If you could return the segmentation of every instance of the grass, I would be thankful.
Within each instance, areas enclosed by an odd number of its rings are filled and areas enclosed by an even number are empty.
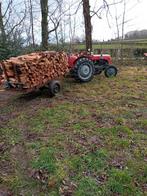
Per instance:
[[[80,84],[75,82],[70,79],[64,79],[63,84],[63,92],[57,97],[50,99],[45,95],[37,93],[34,99],[26,96],[22,98],[20,95],[12,95],[1,105],[0,152],[0,191],[9,192],[14,195],[49,195],[53,196],[64,195],[86,196],[125,195],[133,195],[135,196],[147,194],[147,163],[147,147],[146,143],[147,137],[146,133],[147,129],[147,94],[145,90],[147,87],[147,68],[143,66],[138,67],[119,67],[119,75],[115,78],[109,79],[104,77],[103,75],[97,76],[90,82],[85,84]]]
[[[116,49],[121,47],[121,43],[122,44],[122,48],[125,49],[131,49],[129,48],[136,49],[136,48],[140,49],[144,48],[145,50],[147,47],[147,40],[145,39],[141,40],[124,40],[123,43],[122,43],[118,41],[117,42],[115,41],[110,42],[96,43],[93,44],[93,49],[102,49],[100,48],[107,49]],[[83,44],[75,44],[74,48],[77,49],[83,50],[85,49],[85,45]]]
[[[45,170],[50,173],[54,173],[56,169],[54,154],[54,149],[48,148],[49,149],[43,148],[39,151],[41,151],[39,156],[37,160],[36,158],[32,163],[33,168],[43,170]]]
[[[125,170],[121,171],[117,169],[113,169],[110,171],[109,178],[109,179],[107,183],[108,189],[112,191],[114,193],[118,193],[123,195],[125,193],[127,195],[132,195],[136,194],[137,195],[139,191],[139,189],[136,189],[136,188],[133,183],[132,177],[128,170]]]

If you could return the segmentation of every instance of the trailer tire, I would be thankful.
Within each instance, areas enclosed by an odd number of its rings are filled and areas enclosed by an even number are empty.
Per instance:
[[[49,96],[52,97],[53,97],[60,92],[61,88],[61,85],[59,81],[57,80],[53,80],[49,83],[48,87],[49,85]]]

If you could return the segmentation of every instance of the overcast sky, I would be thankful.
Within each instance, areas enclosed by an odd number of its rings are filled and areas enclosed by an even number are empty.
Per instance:
[[[126,23],[125,28],[125,33],[130,32],[128,31],[138,30],[147,29],[147,0],[127,0],[126,19],[127,20],[129,20],[130,21]],[[109,18],[110,27],[109,28],[108,22],[104,14],[101,20],[96,17],[92,19],[93,27],[93,39],[105,40],[113,38],[115,38],[116,34],[115,12],[115,7],[111,5],[110,10],[111,16],[107,17]],[[117,8],[117,13],[121,15],[123,11],[123,6],[124,5],[120,4],[116,6]],[[94,0],[90,0],[92,4],[93,2],[94,4]],[[111,0],[107,1],[109,2]]]
[[[117,15],[119,18],[119,23],[121,24],[122,22],[123,4],[118,4],[115,6],[110,6],[110,13],[106,19],[106,12],[103,11],[102,15],[101,16],[102,19],[100,19],[96,16],[92,18],[93,32],[93,39],[102,41],[117,37],[116,32],[117,32],[115,19],[116,13],[116,9],[117,11]],[[125,17],[126,21],[128,21],[125,25],[125,33],[130,32],[128,31],[147,29],[147,0],[126,0],[126,13]],[[82,5],[76,16],[71,16],[74,22],[74,17],[75,17],[76,29],[75,36],[77,36],[83,38],[84,36],[84,29],[83,16]],[[41,31],[40,27],[41,21],[41,17],[40,12],[35,12],[34,17],[35,15],[35,38],[37,42],[41,42]],[[65,4],[64,10],[65,9],[66,10],[69,6],[69,4],[72,5],[71,12],[73,12],[74,13],[80,0],[64,0]],[[90,0],[91,8],[92,11],[95,6],[95,10],[99,8],[103,4],[103,0]],[[19,9],[20,11],[24,8],[24,4],[22,0],[13,0],[15,5],[18,5],[14,8],[18,11]],[[67,16],[66,32],[68,36],[68,33],[70,28],[68,22],[68,18]],[[53,0],[49,0],[49,8],[53,10]],[[107,0],[108,3],[112,3],[115,1],[120,1],[118,0]],[[38,7],[39,5],[40,0],[34,0],[31,2],[38,2]],[[5,3],[9,1],[7,0],[3,0],[4,2],[3,6],[7,5]],[[49,28],[53,28],[52,27],[49,22]],[[18,20],[15,17],[14,18],[14,20]],[[121,30],[121,26],[120,24],[120,28]],[[29,19],[28,22],[29,24]],[[108,24],[109,21],[109,26]],[[67,40],[68,42],[68,37]]]

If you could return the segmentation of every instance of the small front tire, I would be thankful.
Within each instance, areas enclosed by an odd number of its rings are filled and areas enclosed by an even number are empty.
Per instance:
[[[104,72],[105,76],[109,78],[111,77],[115,77],[116,76],[118,71],[116,67],[112,65],[111,65],[107,67]]]

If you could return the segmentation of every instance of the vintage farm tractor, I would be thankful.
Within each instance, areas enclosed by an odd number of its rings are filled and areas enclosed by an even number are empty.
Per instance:
[[[112,59],[110,55],[106,54],[97,54],[99,55],[88,54],[84,53],[86,54],[81,54],[73,55],[73,54],[68,56],[68,60],[70,72],[72,77],[81,82],[90,82],[88,81],[92,80],[93,76],[97,74],[101,74],[104,71],[105,76],[108,77],[113,77],[117,75],[117,68],[113,65],[112,64]]]

